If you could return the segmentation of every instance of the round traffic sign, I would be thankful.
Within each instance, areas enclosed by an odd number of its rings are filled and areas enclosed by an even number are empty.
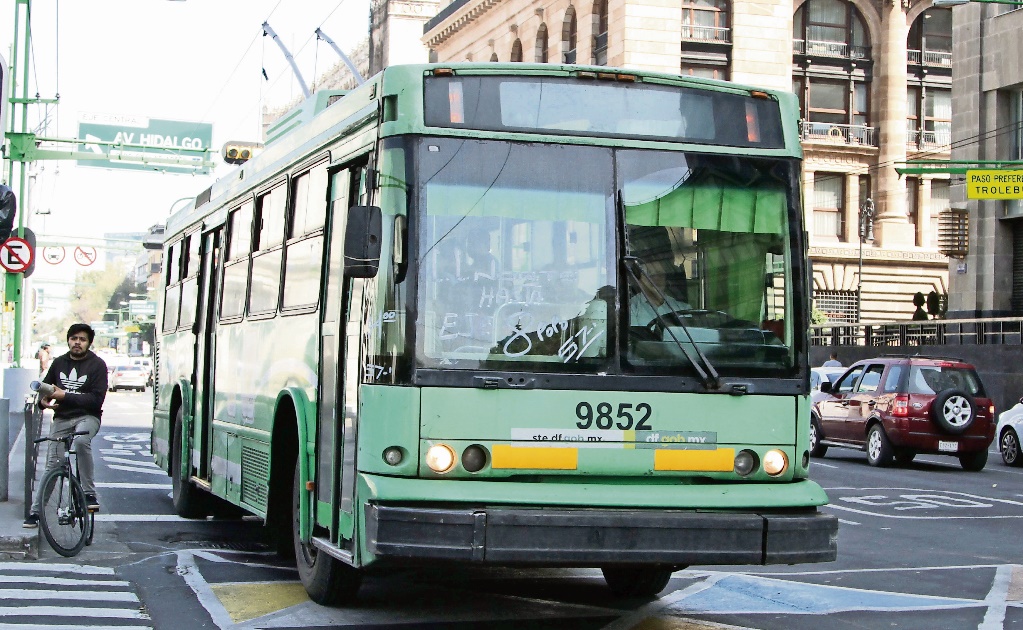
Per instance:
[[[32,247],[29,242],[22,238],[16,237],[9,237],[0,247],[0,265],[7,271],[11,273],[21,273],[26,271],[30,266],[32,262],[33,252]]]
[[[42,252],[44,260],[48,263],[55,265],[60,263],[65,259],[66,253],[64,247],[58,246],[49,246],[43,248]]]
[[[75,248],[74,254],[74,258],[77,263],[82,266],[88,266],[94,263],[97,256],[95,248],[90,246],[79,246]]]

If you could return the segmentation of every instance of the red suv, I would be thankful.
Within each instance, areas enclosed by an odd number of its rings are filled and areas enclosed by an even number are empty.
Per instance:
[[[856,362],[833,383],[822,383],[822,396],[812,405],[810,445],[812,456],[822,457],[830,446],[848,447],[866,450],[869,463],[874,466],[888,466],[892,460],[904,465],[910,463],[918,453],[954,455],[958,458],[963,468],[970,471],[982,471],[988,459],[988,448],[994,438],[995,410],[973,366],[957,359],[916,356],[888,356]]]

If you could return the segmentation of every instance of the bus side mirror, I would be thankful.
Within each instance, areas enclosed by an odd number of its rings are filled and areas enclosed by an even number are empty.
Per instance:
[[[824,393],[831,393],[833,388],[832,383],[826,379],[821,382],[820,391]]]
[[[374,278],[379,270],[382,230],[382,218],[380,208],[375,206],[351,206],[348,211],[344,248],[344,274],[349,277],[360,278]]]

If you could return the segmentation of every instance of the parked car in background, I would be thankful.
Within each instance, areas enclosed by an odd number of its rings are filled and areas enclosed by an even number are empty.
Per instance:
[[[116,391],[119,389],[134,389],[140,391],[145,391],[149,379],[149,375],[141,365],[120,365],[113,369],[108,379],[108,387],[110,391]]]
[[[957,456],[963,469],[974,471],[983,470],[988,458],[988,449],[995,436],[995,410],[974,367],[958,359],[920,356],[889,356],[855,362],[835,383],[822,383],[823,398],[811,404],[811,455],[821,457],[831,445],[866,450],[868,463],[874,466],[888,466],[893,460],[905,466],[921,453]]]
[[[821,391],[821,384],[826,381],[832,383],[845,373],[847,368],[843,367],[816,367],[811,369],[810,379],[811,393],[811,403],[817,402],[827,395]]]
[[[148,376],[147,385],[152,386],[153,384],[153,364],[151,359],[147,357],[133,357],[131,360],[131,364],[141,366],[146,372]]]
[[[1023,455],[1020,444],[1020,434],[1023,429],[1023,397],[1015,406],[999,415],[999,419],[996,429],[996,435],[998,439],[999,449],[1004,463],[1010,466],[1023,466]]]

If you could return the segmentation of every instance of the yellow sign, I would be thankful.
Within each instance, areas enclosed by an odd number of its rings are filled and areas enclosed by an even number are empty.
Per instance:
[[[132,324],[125,324],[123,327],[124,332],[129,333],[139,333],[140,331],[139,326]]]
[[[989,169],[987,170],[968,170],[966,175],[967,195],[969,199],[1023,199],[1023,170]]]

